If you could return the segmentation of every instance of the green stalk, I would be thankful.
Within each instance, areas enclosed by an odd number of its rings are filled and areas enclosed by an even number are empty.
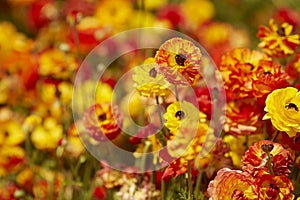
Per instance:
[[[162,178],[161,183],[161,194],[162,200],[166,200],[165,189],[165,182]]]
[[[278,129],[276,133],[274,136],[271,141],[274,142],[276,139],[280,132]]]
[[[271,157],[270,152],[265,152],[267,153],[267,157],[268,167],[270,174],[274,174],[274,172],[272,168]]]
[[[188,162],[188,199],[191,200],[192,200],[193,196],[192,198],[193,194],[193,190],[192,181],[191,166],[190,162]]]
[[[195,197],[197,200],[200,190],[200,186],[202,178],[203,172],[201,171],[199,171],[199,173],[197,177],[195,189]]]

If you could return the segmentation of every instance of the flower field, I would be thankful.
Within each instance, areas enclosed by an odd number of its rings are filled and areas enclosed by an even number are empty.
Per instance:
[[[75,200],[79,199],[106,200],[293,200],[300,200],[300,2],[291,0],[106,0],[1,0],[0,8],[0,200]]]

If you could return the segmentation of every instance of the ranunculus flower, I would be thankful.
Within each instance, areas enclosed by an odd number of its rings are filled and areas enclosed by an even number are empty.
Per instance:
[[[196,46],[190,41],[179,38],[172,38],[161,45],[155,56],[156,63],[159,64],[158,71],[163,74],[168,81],[173,84],[181,84],[185,85],[189,84],[194,85],[196,81],[200,78],[199,70],[201,65],[201,59],[202,55],[200,49]]]
[[[263,26],[259,27],[259,32],[258,30],[257,36],[261,41],[258,46],[264,50],[268,55],[276,57],[282,57],[287,56],[293,54],[297,47],[299,46],[300,42],[300,38],[299,34],[294,34],[293,31],[294,27],[286,22],[283,23],[279,25],[277,25],[274,19],[270,19],[269,23],[269,27]]]
[[[285,131],[290,137],[294,137],[300,130],[300,111],[299,113],[300,105],[300,92],[296,88],[290,87],[275,90],[270,94],[269,94],[266,100],[266,104],[265,111],[267,112],[263,118],[265,120],[270,118],[274,127],[280,131]]]
[[[170,85],[164,77],[163,75],[158,73],[157,68],[158,67],[156,63],[154,58],[149,58],[145,60],[143,65],[138,66],[134,68],[134,73],[132,77],[135,83],[135,86],[141,96],[149,97],[164,96],[165,96],[170,93],[171,90],[168,89]]]
[[[293,161],[291,153],[287,150],[283,148],[281,144],[272,142],[267,140],[262,140],[258,142],[249,147],[249,148],[246,152],[242,160],[242,169],[247,172],[255,176],[259,171],[265,171],[269,173],[268,164],[268,157],[266,151],[266,148],[270,148],[268,149],[271,159],[272,169],[275,175],[288,175],[290,172],[289,168]]]
[[[248,200],[257,200],[258,198],[258,194],[257,187],[254,183],[255,179],[249,174],[241,171],[239,170],[233,170],[226,168],[222,168],[224,169],[219,170],[215,179],[210,182],[207,191],[209,196],[209,200],[241,200],[239,199]]]
[[[117,137],[121,130],[120,127],[122,124],[123,118],[120,112],[119,111],[118,107],[110,105],[112,104],[110,103],[104,103],[102,104],[96,104],[88,108],[85,113],[83,117],[83,121],[84,125],[88,132],[91,137],[98,141],[102,141],[111,140]]]

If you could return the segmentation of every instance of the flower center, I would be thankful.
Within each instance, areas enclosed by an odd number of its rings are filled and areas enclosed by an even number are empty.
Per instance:
[[[184,118],[185,114],[183,111],[177,111],[175,115],[175,116],[177,119],[182,120]]]
[[[261,147],[264,152],[271,152],[273,150],[274,146],[273,144],[263,144]]]
[[[149,75],[154,78],[156,77],[157,73],[156,69],[154,67],[149,71]]]
[[[277,197],[279,192],[279,188],[275,185],[274,184],[270,184],[267,188],[266,193],[269,197]]]
[[[176,63],[180,66],[184,66],[184,63],[186,59],[186,58],[187,57],[182,54],[177,54],[175,57],[175,59]]]
[[[285,36],[285,29],[282,27],[280,27],[279,29],[278,27],[277,34],[281,36]]]
[[[298,112],[299,110],[299,109],[296,104],[292,103],[290,103],[284,107],[288,109],[286,110],[293,109]]]
[[[98,120],[101,121],[107,120],[106,119],[106,114],[102,114],[98,116]]]

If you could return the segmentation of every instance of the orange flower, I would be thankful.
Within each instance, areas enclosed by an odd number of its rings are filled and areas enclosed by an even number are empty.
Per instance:
[[[285,72],[281,70],[281,66],[275,64],[271,61],[261,61],[258,68],[254,74],[253,79],[252,85],[253,91],[253,95],[258,98],[262,98],[262,97],[266,98],[266,96],[274,90],[279,88],[283,88],[289,86],[289,84],[286,80],[288,76]]]
[[[266,151],[270,151],[269,152],[271,156],[272,169],[275,175],[286,175],[290,173],[290,172],[289,168],[292,162],[292,157],[290,152],[283,148],[281,144],[276,143],[266,140],[262,140],[258,142],[257,142],[250,147],[249,148],[246,152],[244,158],[243,156],[242,165],[242,169],[247,172],[255,176],[258,172],[263,170],[264,171],[268,172],[268,163],[267,161],[268,157]]]
[[[105,103],[101,104],[96,104],[87,109],[83,117],[83,122],[85,127],[88,131],[91,137],[92,137],[98,141],[106,141],[107,139],[111,140],[117,137],[121,130],[120,130],[122,122],[122,116],[120,112],[119,111],[118,107],[110,105],[112,104],[110,103]]]
[[[227,133],[238,136],[245,135],[257,134],[261,132],[257,131],[262,127],[262,123],[260,122],[262,109],[258,109],[260,108],[252,102],[251,101],[243,100],[245,101],[239,100],[241,101],[231,101],[227,103],[226,110],[226,115],[224,127],[224,131]]]
[[[271,60],[266,55],[257,51],[252,51],[246,48],[236,48],[231,51],[227,52],[223,57],[219,67],[223,77],[224,82],[224,86],[226,90],[228,97],[232,99],[238,99],[248,97],[252,97],[252,83],[253,73],[258,69],[259,63],[263,60]]]
[[[191,42],[187,40],[180,38],[172,38],[161,45],[155,56],[156,63],[159,63],[158,71],[163,74],[168,81],[173,84],[182,84],[184,85],[189,84],[194,85],[200,77],[199,71],[201,66],[201,59],[202,55],[200,49]]]
[[[260,40],[261,41],[258,46],[264,50],[268,55],[276,57],[282,57],[287,56],[293,54],[295,50],[298,46],[300,43],[300,39],[299,34],[293,34],[293,29],[295,28],[291,25],[285,22],[283,23],[279,26],[276,24],[274,19],[270,19],[269,23],[269,27],[263,26],[260,27],[257,36]]]
[[[293,194],[294,188],[293,184],[290,179],[286,176],[276,176],[262,171],[258,176],[256,179],[255,183],[259,189],[258,195],[258,199],[271,200],[291,200],[295,199]]]
[[[219,170],[214,180],[210,182],[207,191],[209,196],[210,196],[209,200],[221,200],[219,199],[228,200],[238,200],[242,199],[245,200],[254,200],[258,199],[257,187],[254,183],[254,179],[250,174],[243,172],[239,170],[231,170],[227,168],[222,168],[224,169]]]

